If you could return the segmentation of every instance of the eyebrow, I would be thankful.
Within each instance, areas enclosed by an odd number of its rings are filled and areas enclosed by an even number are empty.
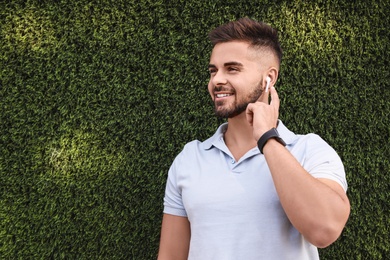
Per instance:
[[[232,62],[228,62],[224,63],[224,67],[232,66],[236,66],[243,67],[243,64],[239,62],[231,61]],[[209,64],[208,67],[209,68],[215,68],[217,67],[213,64]]]

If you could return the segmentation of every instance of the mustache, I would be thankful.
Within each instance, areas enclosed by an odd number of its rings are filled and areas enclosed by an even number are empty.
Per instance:
[[[223,91],[235,93],[235,90],[232,88],[228,88],[224,86],[214,86],[214,92],[218,92]]]

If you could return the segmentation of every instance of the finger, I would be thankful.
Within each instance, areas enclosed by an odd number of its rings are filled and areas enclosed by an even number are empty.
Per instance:
[[[280,100],[277,92],[275,88],[275,87],[272,86],[270,89],[271,100],[270,105],[271,105],[277,109],[278,111],[280,104]]]
[[[262,95],[259,97],[258,101],[268,104],[269,104],[269,99],[270,89],[266,92],[265,93],[265,89],[264,87]]]
[[[249,104],[246,110],[246,118],[250,125],[253,125],[253,105],[251,104]]]

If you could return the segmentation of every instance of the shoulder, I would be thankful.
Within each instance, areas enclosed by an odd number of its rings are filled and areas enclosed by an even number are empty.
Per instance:
[[[185,144],[181,151],[178,153],[174,160],[173,164],[179,164],[184,161],[188,161],[189,159],[194,157],[197,153],[200,153],[203,148],[202,147],[202,142],[198,140],[194,140]]]
[[[205,143],[198,140],[193,140],[185,144],[181,152],[181,154],[184,154],[198,152],[200,150],[204,149],[203,147],[203,143]]]
[[[312,154],[316,154],[317,152],[326,153],[324,152],[331,153],[336,153],[334,149],[322,138],[318,135],[313,133],[308,133],[310,134],[301,135],[297,135],[297,137],[295,141],[292,145],[292,150],[297,150],[304,151],[307,153]]]

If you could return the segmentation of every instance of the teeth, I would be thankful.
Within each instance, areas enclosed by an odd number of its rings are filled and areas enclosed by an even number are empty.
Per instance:
[[[218,99],[219,98],[230,96],[230,94],[218,94],[216,95]]]

